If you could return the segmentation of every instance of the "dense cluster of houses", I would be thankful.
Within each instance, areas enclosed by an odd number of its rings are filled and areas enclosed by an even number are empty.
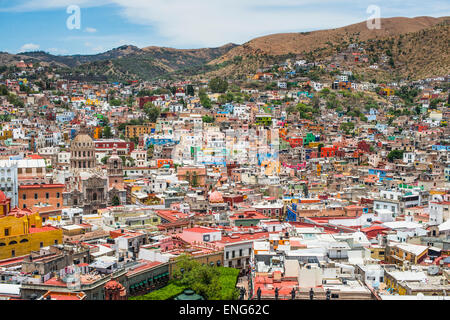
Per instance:
[[[5,299],[118,300],[147,293],[165,286],[170,280],[179,255],[187,254],[203,264],[241,269],[242,280],[238,284],[245,297],[251,299],[418,299],[447,299],[450,257],[450,141],[448,93],[449,76],[410,82],[380,84],[352,81],[352,71],[340,68],[338,62],[323,64],[298,60],[266,68],[235,85],[241,98],[224,102],[222,94],[209,90],[208,81],[168,81],[113,83],[87,83],[64,79],[42,67],[21,63],[15,77],[0,80],[8,94],[0,97],[0,297]],[[339,100],[347,92],[373,95],[376,106],[363,110],[364,116],[357,117],[327,106],[325,92],[333,92]],[[420,112],[405,114],[388,112],[402,104],[397,92],[405,86],[419,90],[414,102]],[[333,81],[311,80],[303,71],[317,67],[327,72],[338,70]],[[369,64],[368,58],[355,46],[344,60]],[[314,107],[313,117],[303,118],[289,108],[300,104]],[[204,91],[213,106],[205,108],[199,91]],[[159,110],[155,121],[150,121],[149,109]],[[272,81],[276,87],[265,88]],[[24,107],[16,107],[19,99]]]

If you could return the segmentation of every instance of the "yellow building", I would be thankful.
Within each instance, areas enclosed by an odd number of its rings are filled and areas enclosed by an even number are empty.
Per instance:
[[[147,123],[149,124],[139,125],[127,125],[125,129],[125,136],[128,138],[133,138],[142,136],[145,134],[150,134],[152,131],[152,129],[155,129],[155,123]]]
[[[0,140],[4,140],[11,139],[13,138],[13,134],[12,130],[5,130],[1,132],[0,133]]]
[[[384,261],[385,259],[385,247],[376,245],[370,246],[371,258],[380,260]]]
[[[22,209],[16,208],[11,210],[10,205],[10,199],[6,198],[5,194],[0,191],[0,260],[27,255],[34,251],[38,250],[43,247],[62,243],[62,229],[50,226],[43,226],[41,218],[38,212],[34,213],[27,208]]]

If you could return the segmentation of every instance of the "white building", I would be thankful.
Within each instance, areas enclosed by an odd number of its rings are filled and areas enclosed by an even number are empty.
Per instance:
[[[17,161],[3,160],[0,163],[0,188],[8,198],[11,198],[11,209],[18,205],[18,168]]]

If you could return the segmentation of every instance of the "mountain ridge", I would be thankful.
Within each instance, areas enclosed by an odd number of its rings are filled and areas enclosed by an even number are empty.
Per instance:
[[[125,78],[149,80],[157,78],[204,75],[213,75],[232,76],[238,74],[255,72],[258,68],[287,56],[301,55],[307,56],[311,59],[333,53],[341,47],[353,42],[382,41],[388,39],[429,29],[449,21],[450,17],[432,17],[423,16],[413,18],[397,17],[381,19],[381,29],[369,30],[365,21],[338,28],[328,29],[306,32],[272,34],[252,39],[241,45],[230,43],[215,48],[181,49],[167,47],[149,46],[141,48],[131,45],[124,45],[101,53],[90,55],[52,55],[43,51],[29,52],[23,52],[16,55],[0,52],[0,64],[7,64],[12,65],[21,60],[28,62],[38,62],[63,69],[67,75],[78,73],[99,75],[114,78]],[[408,55],[402,55],[400,60],[405,60],[400,64],[411,71],[415,68],[407,65]],[[425,33],[431,41],[423,42],[427,45],[440,35]],[[417,48],[410,48],[411,54],[418,55]],[[444,33],[449,32],[446,26],[437,30]],[[445,42],[439,37],[439,45],[445,46]],[[443,69],[431,67],[426,70],[439,70]],[[433,50],[439,52],[439,46],[434,46]],[[440,63],[433,58],[433,64]],[[419,70],[421,75],[428,74]],[[423,61],[417,59],[411,58],[415,61]],[[448,60],[445,55],[444,63]]]

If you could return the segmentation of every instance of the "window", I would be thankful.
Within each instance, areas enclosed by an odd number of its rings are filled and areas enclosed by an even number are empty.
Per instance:
[[[26,194],[23,194],[22,198],[24,199],[22,200],[26,200]]]
[[[226,254],[226,258],[228,261],[229,257],[229,252],[227,250]]]
[[[47,191],[46,195],[46,199],[49,199],[49,193]]]
[[[232,258],[235,258],[235,251],[233,249],[232,254]]]
[[[58,244],[58,240],[54,240],[54,243],[55,245]]]
[[[34,199],[38,199],[38,194],[36,192],[34,195]]]
[[[11,256],[14,257],[15,257],[15,250],[12,250],[11,252]]]
[[[9,236],[10,234],[10,228],[5,228],[4,230],[4,234],[5,236]]]
[[[40,242],[40,247],[41,249],[44,245],[43,242]]]
[[[243,250],[241,249],[239,249],[239,256],[242,256]]]

